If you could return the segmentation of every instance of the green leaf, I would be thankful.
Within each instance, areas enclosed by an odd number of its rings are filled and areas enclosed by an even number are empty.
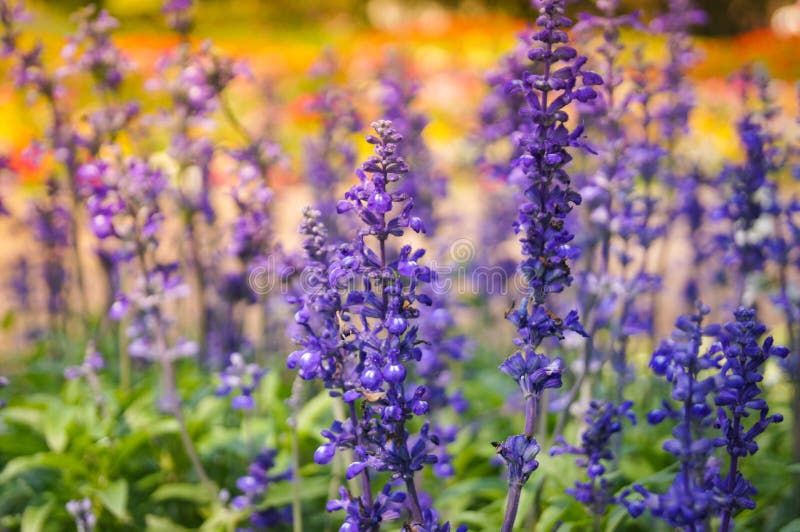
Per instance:
[[[128,493],[128,483],[124,478],[112,483],[102,490],[96,490],[104,506],[116,517],[123,522],[127,522],[130,518],[127,511]]]
[[[571,502],[563,500],[557,500],[556,502],[550,503],[542,513],[537,522],[537,530],[552,530],[555,525],[564,514],[569,506]]]
[[[258,507],[261,509],[274,506],[284,506],[293,502],[293,492],[289,482],[281,482],[271,489],[263,501]],[[303,479],[301,486],[301,500],[305,500],[319,498],[328,494],[329,486],[329,480],[325,476],[324,479],[320,478]]]
[[[234,531],[238,522],[242,519],[242,512],[234,511],[222,505],[217,504],[208,518],[204,521],[199,530],[206,532]]]
[[[156,437],[179,433],[180,431],[178,422],[173,418],[167,418],[155,421],[147,426],[142,428],[148,435],[150,437]]]
[[[208,489],[204,486],[200,484],[178,483],[161,485],[150,497],[153,501],[160,502],[171,499],[183,500],[203,505],[210,503],[210,495]]]
[[[46,453],[38,453],[33,455],[16,457],[8,462],[0,474],[0,485],[17,476],[33,470],[37,468],[48,468],[56,470],[60,472],[67,470],[75,474],[86,474],[86,463],[68,455],[62,455],[48,452]]]
[[[788,523],[781,528],[780,528],[778,532],[800,532],[800,518],[797,518]]]
[[[41,532],[48,517],[52,510],[54,503],[51,501],[41,506],[29,506],[24,510],[21,521],[21,532]]]
[[[48,450],[46,444],[41,437],[31,432],[14,430],[6,433],[0,434],[0,454],[7,456],[29,455],[40,452],[45,452]]]
[[[148,514],[145,518],[146,527],[145,532],[188,532],[189,529],[184,528],[176,524],[167,518]]]
[[[60,405],[58,408],[51,408],[45,413],[44,420],[44,429],[43,427],[44,436],[49,448],[56,453],[61,453],[66,449],[68,442],[68,437],[67,428],[72,418],[73,410]]]
[[[316,422],[322,415],[330,412],[332,408],[331,401],[328,391],[323,391],[305,403],[298,413],[298,429],[300,433],[306,433],[317,432],[310,429],[316,426]]]
[[[43,435],[44,413],[40,409],[28,407],[20,406],[18,407],[8,407],[3,410],[3,417],[6,423],[12,423],[29,427],[32,430]]]
[[[623,507],[616,507],[611,513],[607,519],[606,528],[606,532],[614,532],[620,524],[626,517],[628,514],[627,509]]]

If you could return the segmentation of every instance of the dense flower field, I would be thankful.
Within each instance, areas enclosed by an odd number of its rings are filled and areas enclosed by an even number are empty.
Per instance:
[[[350,69],[332,49],[323,52],[286,102],[275,73],[254,68],[199,36],[192,0],[167,0],[161,12],[167,38],[157,54],[130,55],[117,36],[120,23],[106,11],[89,6],[73,15],[71,32],[57,45],[37,39],[35,18],[22,3],[0,0],[0,96],[13,104],[16,136],[0,155],[0,218],[6,267],[0,357],[0,531],[339,530],[343,531],[570,530],[800,530],[800,198],[800,116],[797,93],[757,64],[730,71],[723,87],[699,86],[691,75],[703,61],[690,32],[708,19],[690,0],[673,0],[655,17],[624,11],[616,0],[599,0],[591,13],[569,13],[563,0],[536,0],[515,47],[493,61],[479,88],[452,63],[432,85],[403,47]],[[423,105],[439,98],[446,125],[438,125]],[[468,92],[479,94],[480,105],[467,104]]]

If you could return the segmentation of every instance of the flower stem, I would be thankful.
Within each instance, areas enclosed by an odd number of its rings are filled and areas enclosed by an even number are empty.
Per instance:
[[[413,475],[405,479],[406,488],[411,501],[411,509],[414,520],[421,524],[424,522],[421,507],[419,500],[418,492],[417,492]]]
[[[302,481],[299,471],[300,462],[299,455],[298,420],[298,415],[303,385],[303,381],[299,375],[295,379],[292,389],[292,396],[290,400],[290,405],[292,413],[290,421],[291,435],[292,484],[293,491],[292,506],[293,528],[294,532],[302,532],[303,528],[302,521],[302,506],[301,499]]]
[[[362,489],[362,496],[365,506],[372,506],[372,490],[368,470],[368,468],[364,468],[360,474]],[[360,437],[360,432],[359,419],[356,410],[355,402],[350,402],[349,405],[350,415],[357,437]]]
[[[518,483],[509,484],[508,498],[503,523],[501,528],[501,532],[511,532],[513,529],[517,513],[520,500],[522,485]]]
[[[182,410],[178,394],[174,366],[167,353],[166,344],[163,331],[158,326],[157,331],[157,347],[162,369],[162,376],[164,387],[164,396],[163,401],[168,412],[173,415],[179,425],[179,434],[185,451],[193,467],[201,482],[209,491],[213,500],[217,494],[215,489],[200,460],[199,455],[189,434],[188,429]],[[161,319],[160,315],[157,315],[157,320]]]
[[[202,464],[193,442],[189,434],[188,429],[180,404],[177,394],[177,389],[175,379],[174,368],[171,360],[162,352],[161,358],[163,375],[165,386],[165,401],[167,409],[175,418],[179,426],[179,432],[184,449],[191,462],[193,467],[201,482],[209,491],[212,495],[212,500],[216,495],[216,491]]]
[[[525,431],[524,433],[528,440],[531,440],[534,436],[537,413],[537,397],[532,392],[525,398]]]

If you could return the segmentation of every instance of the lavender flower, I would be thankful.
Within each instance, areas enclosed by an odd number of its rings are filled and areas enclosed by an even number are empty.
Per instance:
[[[725,446],[730,459],[728,473],[724,478],[719,474],[714,481],[720,500],[719,505],[722,512],[721,532],[726,532],[732,528],[732,516],[741,509],[755,509],[755,503],[750,496],[755,493],[755,489],[739,470],[740,460],[759,451],[755,439],[773,423],[780,423],[784,418],[779,414],[768,415],[769,408],[765,399],[760,396],[763,367],[770,356],[784,358],[790,353],[786,347],[774,345],[771,336],[760,343],[759,339],[767,328],[757,321],[754,310],[741,307],[734,312],[735,321],[725,326],[720,337],[724,361],[717,377],[719,389],[714,401],[719,408],[715,425],[722,431]],[[758,417],[747,426],[746,419],[755,413]]]
[[[598,142],[591,147],[599,156],[586,162],[588,167],[579,178],[583,214],[582,224],[574,229],[582,257],[578,271],[577,298],[580,305],[580,312],[590,336],[584,345],[581,372],[563,400],[565,404],[571,403],[591,373],[589,368],[606,360],[610,362],[617,378],[617,402],[622,405],[625,384],[631,380],[633,373],[626,360],[630,336],[650,331],[649,317],[641,303],[642,298],[658,288],[658,279],[647,271],[647,251],[657,235],[650,216],[653,205],[650,187],[653,173],[645,171],[653,152],[647,148],[638,129],[630,126],[644,114],[637,105],[646,87],[625,83],[629,70],[620,60],[625,47],[621,39],[622,30],[643,28],[638,13],[619,14],[619,1],[597,2],[601,15],[582,15],[575,27],[575,36],[593,45],[600,62],[603,83],[596,98],[578,106],[589,127],[596,129]],[[636,177],[641,177],[647,184],[643,192],[636,188]],[[562,414],[556,429],[560,432],[566,420],[566,409]],[[599,331],[608,329],[608,342],[601,342]]]
[[[256,407],[253,395],[267,371],[254,363],[246,364],[242,356],[238,353],[232,353],[229,358],[229,365],[219,375],[221,383],[215,392],[218,397],[222,397],[234,394],[231,402],[232,408],[240,410],[252,410]],[[235,389],[238,393],[234,393]]]
[[[337,188],[346,181],[349,173],[356,163],[356,152],[349,136],[361,129],[362,122],[352,100],[352,96],[346,88],[335,82],[335,76],[340,67],[334,53],[327,50],[312,68],[312,77],[321,82],[321,86],[314,94],[309,107],[311,112],[318,116],[321,127],[317,135],[307,138],[304,144],[305,173],[314,198],[314,206],[321,214],[321,221],[327,229],[333,242],[347,241],[347,228],[342,226],[343,221],[337,216],[336,207],[339,196]]]
[[[168,26],[177,33],[186,38],[193,28],[194,24],[194,20],[192,14],[193,0],[166,0],[163,5],[162,12],[167,18]]]
[[[586,506],[595,519],[595,528],[599,528],[599,521],[605,514],[609,506],[623,502],[621,498],[613,495],[612,483],[605,475],[607,471],[605,463],[612,461],[615,457],[610,447],[613,435],[621,433],[623,421],[626,419],[635,425],[637,419],[631,410],[632,402],[627,401],[618,406],[609,402],[591,401],[585,419],[587,427],[581,434],[581,442],[579,446],[570,445],[560,436],[557,445],[551,449],[550,455],[572,454],[578,456],[575,463],[586,470],[588,481],[576,483],[574,488],[567,489],[567,493]]]
[[[75,13],[74,18],[78,23],[78,30],[69,37],[61,55],[66,59],[70,60],[72,69],[91,73],[101,90],[116,91],[119,87],[123,78],[123,71],[131,69],[128,61],[114,45],[111,40],[111,32],[119,27],[119,22],[115,19],[105,10],[99,10],[94,6],[89,6]]]
[[[780,215],[781,208],[777,200],[777,185],[772,176],[781,169],[783,157],[776,145],[776,137],[767,127],[777,112],[769,100],[768,91],[769,78],[763,77],[753,77],[745,71],[742,78],[744,100],[748,88],[752,88],[759,93],[764,110],[747,112],[737,125],[737,132],[745,152],[745,161],[740,164],[729,164],[722,171],[716,184],[718,188],[726,191],[726,201],[712,212],[713,219],[728,222],[728,232],[715,234],[716,248],[722,252],[725,266],[735,268],[736,301],[740,304],[753,303],[753,297],[748,287],[754,283],[754,277],[760,275],[770,254],[770,245],[775,233],[775,218]]]
[[[66,286],[68,275],[64,263],[71,240],[73,221],[71,213],[62,203],[59,196],[59,184],[51,179],[47,184],[47,198],[43,201],[33,202],[31,206],[30,222],[33,228],[35,238],[42,245],[44,260],[42,266],[42,275],[46,289],[47,299],[47,313],[51,322],[51,327],[55,328],[57,317],[63,314],[67,307]]]
[[[349,405],[350,417],[344,422],[336,422],[322,434],[329,441],[318,448],[314,459],[319,463],[329,463],[337,449],[352,449],[356,460],[347,469],[346,478],[361,477],[362,493],[357,499],[343,489],[341,500],[329,503],[328,510],[346,509],[348,514],[341,530],[374,530],[380,522],[400,517],[405,496],[414,526],[422,526],[431,508],[423,506],[415,483],[415,473],[438,459],[429,449],[439,442],[425,422],[413,440],[406,424],[409,419],[428,414],[430,406],[423,398],[427,390],[422,386],[408,386],[409,366],[420,359],[416,304],[431,304],[431,299],[416,290],[431,280],[431,270],[418,264],[425,250],[413,251],[410,246],[402,247],[394,260],[387,259],[388,239],[402,236],[406,228],[422,231],[422,222],[412,214],[413,203],[407,195],[388,188],[403,178],[409,167],[397,153],[397,144],[403,139],[388,120],[373,122],[376,135],[367,136],[367,141],[375,146],[375,153],[357,171],[360,180],[338,204],[337,211],[357,214],[363,225],[356,243],[340,246],[333,257],[325,243],[326,233],[315,212],[307,211],[302,230],[307,237],[304,246],[310,263],[305,275],[316,283],[312,292],[301,299],[302,306],[294,318],[307,333],[298,339],[303,348],[292,354],[288,361],[289,367],[298,367],[303,378],[319,378]],[[374,472],[387,472],[405,484],[406,493],[392,491],[391,482],[373,500],[370,473]],[[334,290],[346,281],[350,289],[343,301]],[[361,415],[355,405],[360,401]],[[361,281],[363,289],[354,288]]]
[[[85,498],[81,500],[71,500],[66,505],[66,509],[73,518],[78,532],[92,532],[95,528],[97,524],[97,518],[93,511],[93,506],[90,499]]]
[[[340,488],[341,499],[329,501],[326,506],[326,510],[330,512],[343,510],[347,511],[345,520],[338,532],[355,532],[379,530],[381,523],[398,519],[400,516],[399,507],[406,499],[406,494],[402,492],[392,492],[392,485],[387,483],[372,503],[368,505],[360,498],[353,498],[345,488]]]
[[[562,338],[566,329],[585,334],[574,310],[564,320],[549,312],[545,306],[549,294],[560,292],[573,281],[568,263],[578,251],[569,245],[573,238],[563,222],[574,205],[580,202],[580,195],[570,187],[570,179],[564,168],[572,158],[567,148],[586,146],[580,139],[584,127],[569,131],[565,124],[569,117],[563,109],[574,100],[586,102],[598,96],[592,87],[603,82],[597,73],[582,70],[587,58],[579,56],[574,48],[566,45],[568,38],[564,29],[572,24],[564,14],[564,0],[546,0],[538,3],[540,15],[536,24],[542,28],[531,36],[535,44],[527,55],[541,70],[509,83],[508,90],[525,96],[528,105],[521,110],[530,120],[529,131],[523,131],[518,143],[522,152],[513,164],[524,176],[522,189],[525,198],[513,228],[520,237],[524,259],[518,268],[529,289],[517,310],[507,316],[518,330],[517,345],[520,349],[505,361],[500,369],[514,378],[520,387],[525,401],[525,430],[522,435],[513,436],[497,447],[509,466],[509,495],[502,530],[508,532],[514,525],[521,488],[537,465],[535,461],[538,445],[533,437],[538,400],[543,389],[561,386],[562,367],[559,359],[552,360],[536,350],[546,338]]]
[[[662,80],[659,92],[664,96],[664,100],[654,115],[660,123],[668,146],[672,148],[678,136],[687,131],[689,114],[694,104],[694,95],[685,72],[698,58],[689,39],[689,30],[692,26],[703,25],[707,19],[705,12],[696,8],[692,0],[669,0],[667,12],[654,19],[651,23],[651,29],[656,33],[666,34],[667,38],[668,59],[662,69]]]
[[[633,488],[644,497],[643,503],[635,502],[628,503],[628,510],[635,516],[642,512],[645,506],[650,509],[652,515],[665,521],[669,526],[682,527],[688,530],[705,530],[705,522],[718,511],[718,502],[714,492],[713,480],[719,465],[712,455],[714,448],[725,444],[722,438],[709,438],[709,429],[714,422],[710,403],[716,390],[715,375],[705,376],[719,367],[720,348],[717,342],[705,351],[702,346],[703,337],[718,337],[720,333],[719,325],[703,326],[703,319],[711,310],[706,306],[698,303],[696,314],[678,317],[672,339],[664,341],[653,354],[650,366],[657,375],[665,377],[672,386],[671,399],[681,406],[677,409],[667,400],[663,400],[662,407],[648,413],[648,421],[653,425],[668,419],[676,424],[672,432],[673,438],[663,443],[664,450],[674,455],[680,464],[680,469],[666,493],[653,493],[638,484]]]
[[[101,354],[90,344],[87,348],[85,356],[80,366],[69,366],[64,371],[64,377],[68,380],[74,380],[83,377],[96,376],[96,373],[103,369],[105,365],[105,361]]]
[[[254,350],[251,340],[244,333],[244,318],[248,307],[266,299],[263,294],[271,287],[251,284],[254,278],[258,279],[260,273],[273,274],[278,268],[273,261],[277,255],[272,213],[274,194],[267,182],[269,172],[280,160],[281,154],[279,146],[263,139],[255,140],[243,149],[231,150],[230,155],[236,163],[238,181],[231,189],[230,193],[235,209],[235,216],[230,224],[227,254],[235,260],[236,266],[231,269],[214,268],[212,263],[205,270],[216,279],[216,301],[207,311],[206,357],[214,363],[223,363],[230,352],[248,353]]]
[[[414,199],[415,213],[423,221],[426,235],[434,235],[441,220],[434,207],[446,196],[448,179],[435,167],[432,155],[423,137],[424,131],[430,120],[424,113],[412,110],[419,88],[400,56],[389,56],[384,73],[380,76],[380,101],[383,116],[392,122],[397,130],[404,132],[405,141],[399,147],[399,154],[409,165],[409,170],[398,186],[398,190]]]
[[[261,502],[264,498],[271,485],[291,478],[292,473],[288,470],[279,474],[269,474],[275,466],[276,451],[272,449],[263,449],[249,466],[247,474],[239,478],[236,483],[237,487],[242,494],[233,498],[231,505],[236,509],[241,511],[246,510],[250,511],[249,520],[254,528],[238,529],[246,531],[271,529],[292,521],[291,506],[275,507],[262,507]]]

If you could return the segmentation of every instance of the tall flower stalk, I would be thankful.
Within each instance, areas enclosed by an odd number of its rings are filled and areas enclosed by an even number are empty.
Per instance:
[[[719,366],[719,349],[717,345],[703,349],[703,337],[717,338],[720,333],[719,325],[703,325],[704,318],[711,312],[709,307],[699,304],[694,314],[681,316],[676,322],[676,328],[672,338],[663,342],[653,354],[650,366],[656,374],[665,378],[672,385],[671,398],[677,405],[665,399],[661,407],[648,413],[648,421],[653,425],[668,419],[674,424],[672,438],[663,443],[664,450],[675,456],[681,468],[665,493],[653,493],[638,485],[634,487],[644,498],[644,502],[631,502],[628,506],[632,515],[637,516],[647,507],[652,515],[663,520],[669,525],[693,532],[707,530],[706,523],[717,512],[717,502],[714,495],[712,480],[720,464],[713,456],[714,448],[723,444],[720,438],[712,438],[710,429],[714,421],[711,403],[716,388],[714,374]]]
[[[336,207],[339,197],[338,189],[346,180],[356,163],[356,152],[350,136],[362,128],[362,120],[354,105],[352,95],[347,88],[336,82],[336,76],[341,68],[333,51],[326,51],[312,68],[310,73],[313,79],[322,83],[314,93],[308,109],[319,118],[320,126],[318,133],[306,138],[303,147],[303,155],[306,179],[311,188],[314,200],[314,208],[321,213],[321,221],[327,229],[331,242],[348,241],[348,227],[341,225],[346,221],[337,216]]]
[[[408,227],[418,232],[423,229],[421,220],[412,214],[413,202],[406,194],[390,190],[409,171],[406,163],[397,154],[397,144],[403,139],[388,120],[372,123],[376,135],[367,136],[367,141],[375,146],[375,153],[357,170],[359,181],[338,204],[338,212],[354,212],[363,224],[354,243],[338,247],[334,254],[325,244],[325,230],[308,211],[303,227],[308,237],[305,246],[309,262],[308,274],[317,284],[302,299],[294,320],[306,331],[296,339],[302,348],[290,355],[288,362],[304,379],[321,378],[334,397],[343,398],[350,416],[343,422],[338,421],[322,434],[330,441],[317,449],[314,460],[322,465],[331,461],[337,449],[350,449],[355,459],[346,470],[347,479],[361,478],[361,496],[355,496],[345,488],[341,489],[342,498],[329,502],[328,509],[348,512],[341,530],[377,530],[382,522],[399,518],[408,509],[408,526],[444,531],[450,525],[439,525],[437,513],[420,496],[415,474],[438,459],[430,450],[438,443],[426,421],[412,440],[407,422],[429,412],[425,387],[409,385],[411,366],[421,358],[416,320],[419,315],[418,304],[429,305],[432,300],[417,290],[431,280],[431,270],[418,263],[424,252],[405,245],[390,259],[389,238],[400,238]],[[373,483],[381,472],[390,473],[390,479],[378,494],[373,493]],[[402,482],[406,492],[395,491],[395,480]],[[347,286],[347,296],[342,298],[335,290]]]
[[[519,111],[529,118],[529,128],[521,134],[518,143],[522,154],[512,162],[520,171],[524,201],[520,206],[514,230],[521,240],[524,258],[517,268],[529,289],[516,310],[509,313],[508,318],[517,328],[515,343],[519,349],[500,366],[500,370],[512,377],[519,386],[524,398],[525,425],[523,433],[493,444],[508,466],[509,491],[502,532],[511,532],[515,522],[522,488],[539,463],[535,460],[540,448],[534,436],[540,400],[544,389],[561,387],[562,364],[560,359],[552,359],[539,351],[544,340],[562,338],[567,329],[586,335],[574,310],[562,319],[548,309],[548,295],[560,292],[573,281],[568,262],[577,255],[578,250],[570,244],[574,237],[566,227],[565,220],[575,204],[580,203],[581,197],[571,186],[566,167],[572,158],[569,148],[586,146],[581,139],[582,125],[570,131],[566,124],[569,117],[565,109],[573,100],[587,102],[598,96],[592,86],[602,84],[602,78],[594,72],[582,70],[587,58],[578,55],[575,49],[567,45],[568,37],[565,31],[572,23],[565,15],[564,0],[545,0],[537,3],[540,14],[536,23],[541,29],[532,35],[533,46],[528,53],[537,70],[509,83],[508,90],[523,93],[527,105]]]
[[[109,312],[110,318],[118,320],[131,313],[131,321],[127,329],[129,342],[127,349],[131,357],[158,364],[162,381],[161,406],[178,421],[181,441],[196,473],[203,484],[213,493],[214,489],[189,434],[183,413],[177,385],[174,365],[177,359],[198,354],[196,343],[171,335],[175,321],[170,314],[170,303],[187,296],[188,290],[177,271],[178,264],[161,262],[157,256],[164,219],[159,200],[167,186],[167,181],[161,171],[134,157],[122,161],[98,161],[81,166],[79,173],[88,195],[88,206],[94,234],[98,239],[116,242],[117,255],[123,267],[132,274],[134,285],[117,294]]]
[[[626,84],[627,68],[620,58],[625,47],[620,36],[623,30],[642,27],[638,13],[618,14],[618,1],[597,2],[602,14],[594,16],[583,14],[575,29],[575,35],[587,42],[593,42],[604,82],[595,99],[581,107],[581,115],[596,134],[598,141],[591,146],[598,154],[594,161],[589,161],[582,177],[580,192],[583,199],[583,211],[578,240],[582,255],[579,263],[577,293],[581,318],[590,335],[585,344],[578,377],[563,400],[564,407],[555,432],[560,433],[565,423],[569,406],[579,391],[587,391],[591,369],[608,360],[616,375],[617,403],[622,404],[625,384],[631,379],[632,372],[627,360],[628,338],[646,329],[648,320],[640,308],[642,296],[652,290],[655,285],[646,265],[647,250],[653,239],[653,230],[646,215],[651,200],[647,192],[643,193],[636,189],[636,178],[641,177],[647,184],[653,177],[642,171],[643,159],[653,153],[644,148],[638,128],[632,126],[641,118],[636,103],[639,95],[635,84]],[[605,328],[609,333],[607,343],[598,339]]]
[[[733,528],[733,515],[740,510],[756,508],[751,496],[756,492],[750,481],[744,477],[740,470],[741,460],[759,451],[755,439],[773,423],[780,423],[784,417],[779,414],[769,414],[769,407],[762,395],[760,383],[763,379],[764,365],[769,357],[785,358],[790,352],[786,347],[774,345],[772,336],[759,343],[766,330],[765,326],[757,321],[754,310],[741,307],[734,312],[735,321],[727,324],[721,337],[723,360],[718,377],[720,390],[714,400],[718,408],[716,425],[721,429],[729,459],[728,474],[716,476],[715,487],[720,495],[721,517],[720,532],[727,532]],[[757,415],[756,419],[748,421],[752,414]]]
[[[592,516],[594,530],[599,532],[602,519],[610,506],[624,502],[621,496],[614,495],[612,481],[606,476],[607,464],[616,458],[611,449],[612,438],[622,431],[623,421],[627,419],[631,424],[636,424],[636,418],[631,409],[632,405],[630,401],[617,405],[609,402],[592,401],[584,419],[587,428],[582,432],[580,445],[570,445],[561,436],[556,446],[551,449],[551,455],[570,454],[578,456],[575,461],[578,466],[586,470],[587,481],[577,481],[574,487],[565,491],[585,506]]]

